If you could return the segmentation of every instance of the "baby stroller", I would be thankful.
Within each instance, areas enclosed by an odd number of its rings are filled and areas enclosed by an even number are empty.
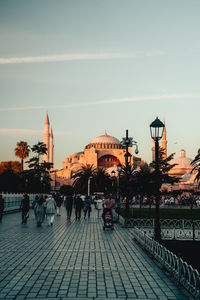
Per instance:
[[[107,208],[104,208],[103,211],[102,217],[104,222],[103,226],[103,230],[108,229],[112,230],[114,229],[113,222],[112,212],[111,209]]]

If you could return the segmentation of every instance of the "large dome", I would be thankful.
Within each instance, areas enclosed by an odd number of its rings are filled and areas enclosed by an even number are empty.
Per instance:
[[[185,150],[182,149],[180,152],[180,157],[176,158],[172,160],[171,164],[177,164],[173,169],[173,170],[176,169],[190,169],[192,168],[191,163],[192,160],[189,158],[185,156]]]
[[[107,134],[106,132],[105,134],[97,137],[90,143],[93,144],[98,144],[96,143],[102,144],[100,143],[105,144],[120,144],[120,141],[116,138],[112,136],[108,135]]]

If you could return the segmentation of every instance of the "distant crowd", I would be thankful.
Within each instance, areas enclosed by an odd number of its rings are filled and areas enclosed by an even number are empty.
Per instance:
[[[88,218],[89,220],[92,210],[92,204],[93,204],[98,213],[98,217],[102,217],[104,219],[106,214],[110,213],[112,217],[112,210],[114,206],[115,201],[110,194],[107,198],[97,197],[97,196],[93,199],[88,196],[78,195],[72,196],[63,196],[58,193],[54,193],[50,195],[36,195],[34,200],[31,204],[28,194],[24,194],[21,203],[20,207],[21,213],[21,223],[26,224],[29,217],[29,212],[31,208],[33,208],[37,227],[41,227],[43,222],[46,220],[48,225],[52,227],[54,222],[55,216],[61,216],[61,205],[65,206],[66,210],[66,214],[67,220],[70,220],[72,215],[73,209],[74,211],[76,220],[80,220],[83,214],[84,219]],[[0,193],[0,222],[2,222],[2,219],[4,207],[4,199]]]
[[[161,196],[160,201],[160,206],[163,207],[169,207],[167,206],[176,207],[188,206],[191,207],[200,207],[200,195],[196,195],[188,193],[184,193],[175,197],[176,196],[169,195],[165,195]],[[155,200],[153,197],[149,197],[145,196],[141,198],[142,197],[135,197],[135,195],[132,199],[130,204],[135,205],[139,205],[140,203],[144,206],[155,204]]]

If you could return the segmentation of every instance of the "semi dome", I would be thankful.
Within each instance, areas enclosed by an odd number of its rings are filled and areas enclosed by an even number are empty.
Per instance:
[[[180,152],[180,157],[176,158],[172,160],[171,164],[177,164],[173,169],[173,170],[178,169],[192,169],[191,162],[193,160],[185,156],[185,150],[182,149]]]
[[[120,141],[116,138],[112,136],[108,135],[107,135],[106,131],[105,134],[97,137],[90,143],[93,144],[98,144],[96,143],[102,144],[100,143],[105,144],[120,144]]]

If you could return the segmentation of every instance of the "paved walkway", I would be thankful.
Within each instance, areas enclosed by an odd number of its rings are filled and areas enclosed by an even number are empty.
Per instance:
[[[115,299],[124,300],[138,299],[142,300],[151,299],[194,299],[175,285],[169,279],[140,248],[132,239],[131,229],[125,229],[115,224],[115,231],[102,231],[102,220],[98,218],[94,208],[90,220],[75,221],[73,216],[72,221],[66,221],[66,210],[62,207],[62,217],[55,217],[55,223],[51,229],[45,222],[41,228],[37,228],[32,211],[27,225],[22,225],[20,213],[12,213],[3,217],[3,221],[0,225],[0,299],[42,299],[60,300],[69,299],[88,299],[92,300]]]

